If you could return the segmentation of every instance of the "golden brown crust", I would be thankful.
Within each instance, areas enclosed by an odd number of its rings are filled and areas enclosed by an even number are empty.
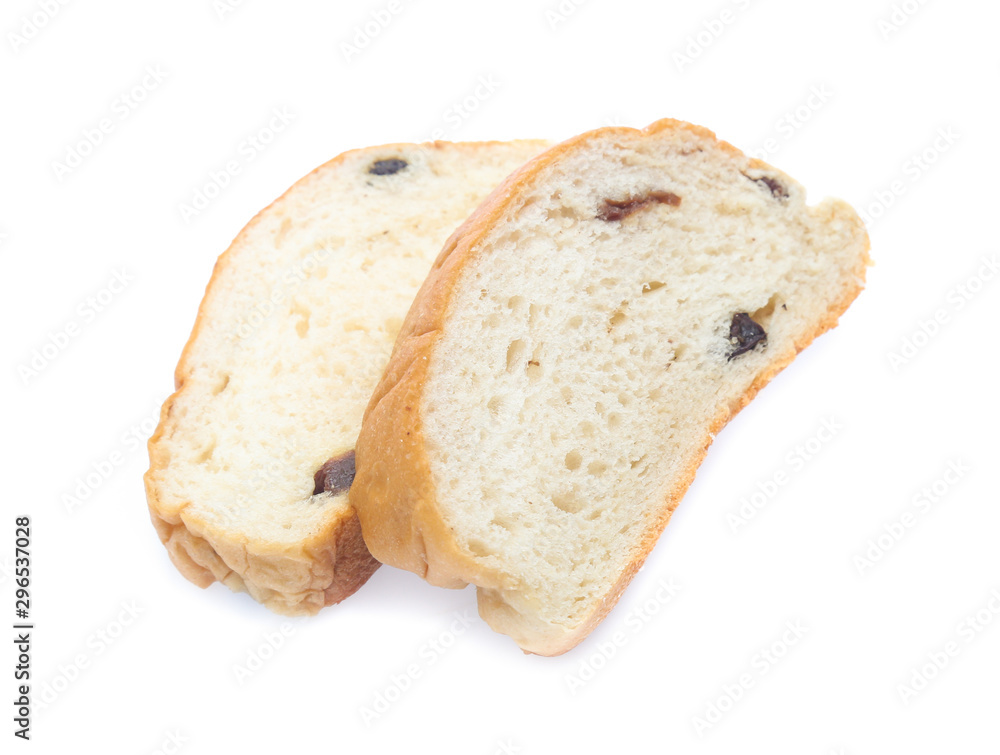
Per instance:
[[[304,182],[362,152],[383,153],[398,149],[457,149],[472,152],[504,142],[430,142],[422,145],[392,144],[345,152],[309,173],[258,214],[246,226],[216,262],[192,330],[175,371],[175,392],[164,402],[158,427],[148,442],[150,466],[144,478],[150,517],[175,566],[188,580],[203,588],[218,580],[235,591],[244,591],[276,612],[289,615],[312,614],[351,595],[369,578],[379,565],[365,547],[357,517],[348,505],[333,505],[322,527],[309,539],[293,546],[279,546],[223,529],[214,528],[197,515],[190,503],[166,505],[160,494],[159,477],[169,464],[169,453],[161,442],[169,424],[170,414],[192,372],[192,353],[208,318],[209,305],[221,288],[220,282],[236,251],[256,225]]]
[[[636,129],[610,128],[586,133],[554,147],[530,161],[501,184],[450,238],[418,294],[404,323],[385,374],[368,405],[356,450],[357,476],[349,494],[370,550],[381,562],[414,571],[432,583],[450,587],[477,584],[481,615],[498,631],[511,635],[525,651],[548,656],[564,653],[584,639],[611,610],[652,549],[691,482],[716,434],[779,372],[816,337],[832,327],[862,289],[867,265],[868,238],[856,215],[850,211],[866,250],[853,273],[856,284],[833,303],[822,322],[759,375],[737,404],[723,408],[707,430],[703,444],[693,454],[684,474],[668,492],[658,518],[646,531],[634,557],[614,585],[578,627],[570,628],[532,626],[529,617],[521,617],[502,599],[502,589],[514,587],[502,573],[487,568],[471,554],[463,551],[450,534],[438,507],[420,415],[422,390],[430,359],[446,319],[451,298],[462,270],[480,254],[480,241],[516,202],[522,187],[531,185],[548,166],[594,136],[635,135]],[[705,128],[666,118],[640,131],[646,136],[681,130],[716,142],[726,151],[741,158],[744,154]],[[773,169],[762,161],[750,160],[750,167]]]
[[[204,589],[217,580],[236,592],[246,592],[275,612],[286,615],[310,615],[349,596],[362,586],[380,565],[370,554],[364,544],[358,519],[349,507],[331,507],[337,510],[315,536],[293,548],[270,549],[237,537],[231,532],[210,527],[185,505],[175,516],[160,512],[147,472],[147,494],[151,519],[172,561],[184,577]]]

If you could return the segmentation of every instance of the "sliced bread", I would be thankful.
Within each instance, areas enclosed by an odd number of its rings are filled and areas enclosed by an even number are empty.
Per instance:
[[[349,494],[374,557],[444,586],[478,585],[479,612],[495,630],[510,635],[526,652],[559,655],[581,641],[610,610],[657,540],[716,434],[772,378],[817,336],[833,326],[863,286],[869,246],[863,223],[848,205],[836,199],[807,207],[804,189],[791,178],[690,124],[665,119],[643,130],[608,128],[581,135],[538,156],[504,182],[448,241],[411,308],[383,378],[366,412],[356,451],[357,476]]]
[[[347,152],[309,174],[249,223],[218,262],[175,375],[176,391],[165,403],[158,428],[149,443],[150,467],[145,478],[150,515],[174,563],[184,576],[203,588],[217,580],[283,614],[309,614],[351,595],[379,566],[366,549],[346,494],[353,477],[353,450],[364,408],[380,377],[410,302],[447,237],[512,170],[546,147],[544,142],[523,141],[507,143],[465,143],[399,144]]]

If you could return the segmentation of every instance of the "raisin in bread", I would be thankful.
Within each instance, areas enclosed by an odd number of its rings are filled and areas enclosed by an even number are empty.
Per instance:
[[[477,584],[480,613],[495,630],[509,635],[526,651],[550,656],[568,650],[584,638],[610,610],[653,546],[719,429],[819,334],[832,327],[863,286],[869,243],[862,221],[846,203],[831,199],[809,208],[803,188],[787,176],[690,124],[665,119],[643,130],[608,128],[579,136],[540,155],[508,179],[449,240],[408,314],[384,376],[366,412],[357,447],[357,476],[349,496],[360,517],[364,538],[375,557],[446,587]]]
[[[176,567],[192,582],[205,587],[217,580],[283,614],[311,614],[354,593],[379,565],[366,550],[346,493],[353,477],[353,450],[364,408],[381,374],[408,307],[446,238],[509,173],[547,146],[544,142],[523,141],[510,143],[394,145],[347,152],[311,173],[260,214],[240,234],[218,262],[175,376],[177,391],[164,404],[158,429],[149,443],[150,467],[145,479],[150,513]]]

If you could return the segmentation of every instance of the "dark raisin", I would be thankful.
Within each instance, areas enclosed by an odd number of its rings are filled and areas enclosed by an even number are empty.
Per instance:
[[[355,453],[353,449],[330,459],[314,474],[314,496],[327,491],[335,495],[349,490],[355,476]]]
[[[767,334],[759,324],[752,320],[748,313],[734,313],[730,328],[730,340],[736,347],[729,356],[727,361],[751,350],[759,343],[766,342]]]
[[[404,160],[396,158],[379,160],[371,165],[368,172],[371,174],[381,176],[392,175],[408,167],[408,163]]]
[[[623,200],[617,200],[605,199],[597,215],[598,218],[606,222],[619,221],[650,204],[655,203],[667,204],[675,207],[681,205],[681,197],[671,192],[664,192],[656,191],[640,197],[630,197]]]
[[[745,176],[750,180],[767,188],[773,197],[779,200],[783,200],[789,198],[789,193],[786,187],[778,181],[768,176],[763,176],[758,178],[754,178],[750,176]]]

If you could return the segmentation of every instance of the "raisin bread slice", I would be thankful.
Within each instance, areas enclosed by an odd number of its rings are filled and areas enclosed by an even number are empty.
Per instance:
[[[479,612],[495,630],[510,635],[526,652],[559,655],[581,641],[610,610],[653,546],[719,429],[819,334],[832,327],[863,286],[869,242],[861,220],[839,199],[806,206],[804,189],[787,176],[690,124],[665,119],[641,131],[622,128],[595,130],[550,149],[510,177],[452,237],[413,303],[384,376],[367,410],[357,446],[357,476],[350,493],[367,544],[378,560],[416,572],[440,586],[478,585]]]
[[[160,537],[181,574],[203,588],[217,580],[283,614],[307,614],[348,597],[366,581],[378,565],[365,548],[346,494],[353,476],[353,450],[365,406],[383,370],[408,307],[448,234],[512,171],[547,146],[544,142],[525,141],[508,143],[440,143],[376,147],[344,153],[304,178],[251,222],[217,263],[191,336],[176,371],[176,392],[164,404],[159,427],[149,443],[150,467],[145,479],[150,513]]]

